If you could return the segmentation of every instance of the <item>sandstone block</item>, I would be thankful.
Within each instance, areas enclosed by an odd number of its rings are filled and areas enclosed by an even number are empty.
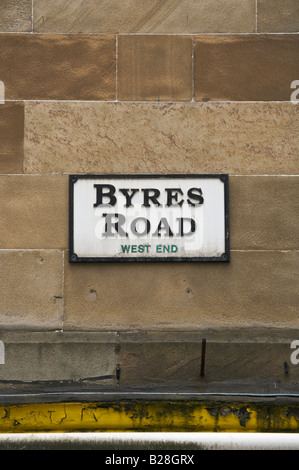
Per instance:
[[[266,251],[244,252],[232,252],[230,263],[169,263],[137,264],[131,263],[65,264],[65,329],[70,330],[152,329],[156,330],[182,328],[190,330],[203,328],[244,327],[264,327],[270,324],[274,327],[293,328],[297,324],[298,300],[297,277],[299,253]]]
[[[26,103],[25,114],[25,173],[90,173],[210,173],[249,174],[298,174],[298,139],[299,133],[296,104],[288,103],[177,103],[173,104],[135,103]]]
[[[299,75],[298,55],[299,51],[299,39],[297,35],[286,34],[280,35],[213,36],[198,36],[195,40],[195,100],[246,101],[285,101],[290,100],[291,92],[291,84]]]
[[[115,35],[69,35],[1,34],[0,39],[1,78],[5,85],[6,99],[33,100],[46,100],[50,99],[73,100],[90,100],[115,99]]]
[[[124,338],[120,345],[120,385],[132,389],[154,391],[161,390],[171,392],[194,392],[272,393],[295,389],[299,373],[298,369],[290,360],[292,336],[283,340],[285,331],[280,332],[280,340],[266,338],[268,334],[261,336],[261,331],[255,330],[256,336],[254,340],[250,339],[250,332],[247,331],[247,340],[238,336],[245,331],[225,329],[226,335],[226,340],[220,339],[221,333],[212,334],[208,331],[201,331],[193,332],[193,338],[189,338],[186,332],[160,333],[160,339],[156,333],[150,332],[146,335],[139,334],[139,340],[132,341],[128,338]],[[206,338],[205,356],[202,368],[202,337]]]
[[[0,206],[0,244],[2,249],[46,249],[61,248],[65,249],[68,245],[68,180],[66,176],[58,175],[8,175],[4,176],[0,176],[0,199],[6,202]]]
[[[55,250],[48,251],[40,250],[32,251],[0,250],[0,280],[1,290],[0,323],[2,329],[45,330],[58,329],[62,328],[63,308],[62,275],[62,253]]]
[[[81,32],[104,33],[108,32],[121,33],[187,33],[210,32],[255,32],[255,0],[202,0],[198,3],[191,0],[172,1],[164,0],[157,0],[149,2],[145,0],[99,0],[95,2],[91,0],[77,0],[62,3],[58,0],[53,0],[49,3],[45,0],[35,0],[34,9],[34,31],[51,32]]]
[[[149,100],[160,101],[164,100],[177,101],[187,101],[192,99],[192,38],[181,36],[139,35],[125,36],[120,35],[118,42],[118,100]]]
[[[27,32],[31,31],[32,27],[32,0],[2,0],[0,4],[0,31],[5,32]]]
[[[75,334],[69,334],[61,332],[6,332],[1,334],[1,339],[5,346],[5,364],[1,366],[0,375],[0,381],[5,381],[6,385],[11,389],[18,382],[17,388],[24,390],[30,382],[31,391],[36,390],[42,383],[44,392],[56,390],[60,391],[81,389],[82,390],[91,385],[96,388],[116,382],[115,373],[116,362],[115,347],[115,333],[86,334],[82,332]]]
[[[20,103],[6,103],[4,104],[0,104],[0,139],[1,143],[0,152],[0,173],[23,173],[24,136],[24,105]]]
[[[294,250],[298,249],[298,215],[299,207],[297,198],[295,196],[298,186],[298,177],[294,176],[289,177],[281,176],[242,176],[230,178],[230,221],[231,249],[235,249]]]
[[[258,32],[299,32],[299,5],[297,0],[258,0],[257,5],[258,16],[257,27]]]

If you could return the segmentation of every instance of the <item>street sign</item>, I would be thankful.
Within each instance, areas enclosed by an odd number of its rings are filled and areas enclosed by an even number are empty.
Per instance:
[[[69,180],[69,262],[161,261],[229,261],[228,191],[228,175],[216,175],[70,175]]]

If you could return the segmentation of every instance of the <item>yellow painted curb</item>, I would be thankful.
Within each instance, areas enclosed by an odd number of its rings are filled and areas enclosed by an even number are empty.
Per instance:
[[[186,401],[165,401],[149,402],[77,403],[49,403],[10,405],[0,407],[0,433],[35,432],[110,432],[124,432],[128,431],[147,432],[161,431],[166,432],[289,432],[299,432],[299,406],[256,403],[225,403]]]

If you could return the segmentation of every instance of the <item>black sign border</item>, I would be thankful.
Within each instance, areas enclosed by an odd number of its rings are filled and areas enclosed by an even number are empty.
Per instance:
[[[230,262],[230,244],[229,221],[229,174],[139,174],[70,174],[69,177],[69,263],[75,263],[128,262]],[[184,178],[188,179],[195,178],[220,179],[224,184],[224,202],[225,232],[225,252],[218,257],[142,257],[128,257],[124,258],[112,257],[79,257],[74,253],[73,244],[73,219],[74,185],[78,179],[100,179],[98,178],[121,179],[144,179],[148,178],[165,179],[180,179]]]

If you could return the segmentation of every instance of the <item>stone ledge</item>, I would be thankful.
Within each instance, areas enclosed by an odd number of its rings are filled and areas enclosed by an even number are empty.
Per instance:
[[[102,332],[96,333],[78,332],[74,333],[54,332],[50,333],[18,332],[1,332],[0,339],[5,345],[5,364],[0,364],[0,402],[48,400],[103,400],[113,396],[118,399],[131,398],[142,399],[159,396],[166,399],[176,396],[186,400],[192,397],[207,398],[211,395],[264,395],[269,396],[298,395],[299,365],[291,363],[291,343],[296,337],[297,330],[262,330],[254,329],[247,334],[245,330],[227,330],[226,335],[222,332],[212,331],[190,332],[167,332],[163,338],[163,332]],[[207,337],[204,375],[201,377],[201,341],[203,337]]]

